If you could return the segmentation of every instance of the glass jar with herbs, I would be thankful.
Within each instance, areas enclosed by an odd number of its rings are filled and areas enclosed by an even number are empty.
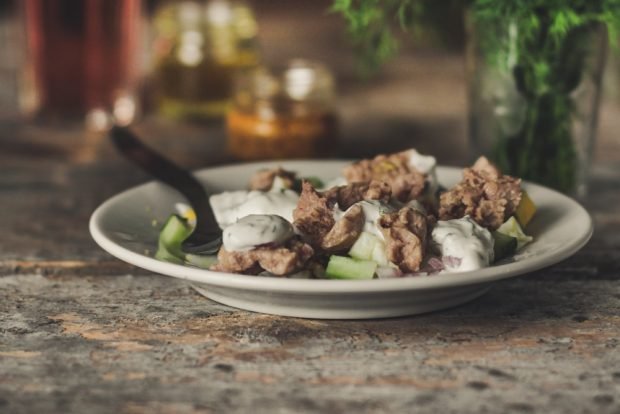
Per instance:
[[[228,145],[230,151],[236,158],[244,160],[323,157],[333,153],[336,148],[336,118],[334,104],[334,91],[333,78],[329,70],[320,63],[301,60],[294,60],[282,69],[271,71],[263,67],[239,76],[235,85],[233,103],[227,115]]]
[[[544,184],[569,194],[583,196],[586,191],[589,165],[595,136],[602,76],[607,47],[607,32],[604,24],[605,14],[600,1],[584,2],[567,1],[563,2],[547,2],[536,7],[527,3],[507,2],[503,7],[492,10],[486,7],[474,5],[468,15],[469,34],[467,55],[468,69],[470,137],[474,152],[487,154],[505,171],[517,176]]]

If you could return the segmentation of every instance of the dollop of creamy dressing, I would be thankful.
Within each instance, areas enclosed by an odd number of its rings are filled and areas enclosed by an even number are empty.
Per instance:
[[[216,194],[210,197],[210,203],[213,209],[216,220],[222,229],[235,223],[242,218],[252,214],[261,215],[278,215],[291,222],[293,221],[293,212],[297,205],[300,196],[295,191],[284,189],[276,189],[268,192],[256,191],[232,191]]]
[[[271,187],[270,192],[274,192],[287,189],[285,182],[281,177],[277,176],[275,176]]]
[[[266,244],[274,244],[279,245],[287,241],[295,235],[292,224],[283,217],[276,215],[265,215],[251,214],[240,219],[235,223],[226,227],[223,231],[223,246],[228,251],[247,251]]]
[[[395,207],[377,200],[364,200],[354,204],[354,205],[358,205],[362,208],[365,219],[363,231],[370,233],[378,237],[384,241],[384,236],[378,224],[381,215],[396,211]],[[343,217],[348,210],[343,211],[336,205],[333,211],[333,218],[337,221]],[[352,206],[348,208],[352,208]]]
[[[432,232],[432,238],[441,252],[442,256],[450,256],[461,260],[456,260],[454,266],[446,265],[446,271],[467,271],[474,270],[489,266],[492,262],[494,258],[494,240],[490,232],[479,225],[468,216],[464,218],[444,221],[438,221]]]
[[[410,149],[409,152],[409,164],[415,168],[420,172],[427,175],[427,179],[429,183],[429,190],[434,194],[438,187],[438,181],[436,171],[436,164],[437,166],[436,158],[432,156],[426,156],[421,154],[414,149]]]
[[[424,174],[428,174],[432,173],[435,169],[436,165],[436,158],[432,156],[426,156],[421,154],[414,149],[410,149],[409,152],[409,164],[414,167],[419,171]]]
[[[340,176],[326,182],[324,186],[319,190],[326,190],[335,187],[343,186],[348,184],[348,183],[345,177],[341,176]]]

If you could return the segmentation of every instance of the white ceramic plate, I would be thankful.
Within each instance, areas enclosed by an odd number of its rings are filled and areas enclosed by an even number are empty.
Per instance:
[[[358,281],[332,280],[311,280],[250,276],[217,272],[159,261],[153,258],[157,244],[159,227],[174,210],[175,203],[184,201],[177,192],[159,183],[152,182],[126,191],[106,201],[93,214],[90,221],[90,231],[95,241],[106,251],[122,260],[142,268],[165,275],[192,281],[199,292],[215,301],[238,308],[265,313],[308,318],[355,319],[392,317],[422,313],[446,308],[467,302],[486,292],[492,282],[533,271],[556,263],[572,255],[588,241],[592,233],[592,222],[587,212],[573,200],[559,193],[538,185],[524,184],[525,188],[538,207],[538,211],[526,231],[534,237],[534,242],[528,245],[511,260],[485,269],[470,272],[389,279]],[[201,170],[195,174],[211,193],[245,188],[251,175],[259,169],[280,165],[303,176],[316,176],[327,181],[338,176],[346,161],[292,161],[243,164]],[[448,187],[460,181],[461,169],[440,167],[438,171],[439,182]]]

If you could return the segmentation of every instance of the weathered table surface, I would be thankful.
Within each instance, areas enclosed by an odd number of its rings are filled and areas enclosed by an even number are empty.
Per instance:
[[[87,219],[96,206],[110,195],[147,179],[117,157],[103,137],[83,133],[79,128],[8,125],[0,133],[0,408],[2,413],[93,413],[330,412],[504,412],[619,413],[620,409],[620,179],[618,142],[615,138],[617,107],[605,104],[591,196],[585,203],[597,225],[592,241],[574,257],[548,269],[497,284],[487,295],[465,306],[422,316],[376,321],[328,321],[296,319],[250,313],[214,303],[195,293],[186,283],[131,267],[107,255],[93,243],[87,232]],[[438,154],[441,162],[463,163],[464,152],[444,150],[465,148],[463,85],[459,59],[428,55],[421,63],[409,62],[419,81],[402,76],[343,96],[344,156],[357,156],[410,145]],[[192,168],[223,160],[224,139],[220,127],[178,126],[149,120],[139,126],[153,144]],[[392,117],[390,100],[380,104],[382,96],[403,103],[412,92],[409,119],[402,113]],[[435,93],[459,96],[443,105]]]

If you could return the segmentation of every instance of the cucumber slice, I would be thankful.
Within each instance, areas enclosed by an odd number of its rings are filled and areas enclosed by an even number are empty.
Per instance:
[[[357,259],[366,260],[373,260],[373,253],[375,249],[378,244],[383,244],[381,240],[376,236],[368,232],[362,232],[351,248],[348,253],[352,257]]]
[[[518,243],[517,238],[510,236],[498,231],[492,232],[494,240],[494,261],[498,261],[503,259],[512,255],[516,252]]]
[[[184,264],[183,259],[180,258],[170,253],[166,248],[166,247],[160,244],[157,251],[156,252],[154,257],[159,260],[176,264]]]
[[[294,181],[293,188],[293,190],[297,192],[301,192],[302,190],[302,185],[303,181],[307,181],[316,189],[320,189],[324,188],[325,184],[324,183],[320,178],[313,176],[307,176],[309,177],[304,177],[298,178]]]
[[[181,249],[181,243],[191,234],[192,229],[184,218],[174,214],[168,218],[161,231],[159,237],[159,250],[166,250],[159,255],[166,258],[167,254],[175,257],[181,260],[184,260],[185,256]]]
[[[332,279],[356,279],[361,280],[373,278],[377,267],[377,263],[373,261],[356,259],[347,257],[333,255],[331,256],[326,269],[326,277]]]
[[[187,263],[194,266],[202,268],[208,268],[217,261],[217,257],[213,256],[190,254],[186,254],[182,251],[181,246],[182,242],[192,233],[192,227],[185,218],[173,213],[168,219],[162,228],[159,236],[158,249],[155,255],[156,259],[177,264],[182,264]]]
[[[385,244],[380,238],[368,232],[362,232],[350,250],[348,255],[356,259],[365,260],[371,260],[382,266],[386,266],[389,265],[385,249],[386,249]]]
[[[525,245],[534,239],[530,236],[526,235],[523,231],[517,219],[513,216],[512,216],[501,225],[496,231],[515,238],[517,239],[517,250],[521,249]]]
[[[207,255],[185,254],[185,260],[187,263],[197,267],[207,269],[217,262],[217,256],[213,255]]]
[[[383,266],[388,266],[390,263],[387,257],[385,244],[383,242],[379,242],[381,243],[376,244],[374,249],[373,250],[371,260],[375,261],[378,265]]]
[[[324,186],[324,182],[319,178],[315,176],[310,176],[306,177],[304,177],[301,179],[307,181],[315,188],[323,188]]]

